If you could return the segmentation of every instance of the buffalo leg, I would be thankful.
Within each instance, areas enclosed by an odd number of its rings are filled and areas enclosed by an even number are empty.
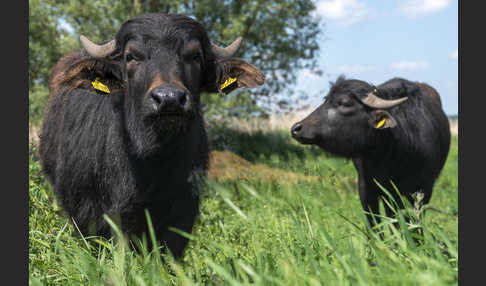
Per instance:
[[[365,212],[367,212],[366,215],[370,227],[376,226],[374,224],[379,224],[381,220],[379,216],[375,216],[379,214],[379,207],[378,198],[376,190],[372,188],[368,188],[360,178],[359,183],[359,194],[362,207]]]
[[[190,194],[188,194],[178,199],[178,200],[174,203],[168,216],[164,227],[159,229],[157,233],[157,237],[170,251],[175,258],[180,258],[188,242],[188,239],[169,229],[171,227],[190,234],[199,210],[198,199]]]

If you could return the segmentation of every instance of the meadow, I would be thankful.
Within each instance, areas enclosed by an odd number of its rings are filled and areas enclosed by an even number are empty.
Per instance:
[[[392,226],[393,221],[387,218],[374,232],[367,227],[358,197],[356,172],[350,160],[332,156],[315,147],[300,145],[292,140],[287,128],[247,129],[230,125],[209,125],[212,150],[211,165],[203,196],[200,216],[191,234],[181,233],[191,240],[181,261],[175,261],[168,255],[164,255],[164,264],[158,251],[134,253],[120,234],[109,240],[81,236],[56,205],[51,188],[40,171],[35,142],[30,142],[29,189],[29,279],[31,285],[458,285],[458,138],[454,135],[446,165],[436,183],[430,204],[433,208],[422,214],[428,206],[411,209],[414,225],[405,225],[402,213],[397,213],[397,222],[402,226],[398,230]],[[150,235],[144,243],[152,244],[154,240]]]

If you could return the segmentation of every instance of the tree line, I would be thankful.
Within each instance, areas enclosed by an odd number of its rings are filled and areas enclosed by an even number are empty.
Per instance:
[[[188,2],[179,0],[74,0],[70,1],[52,0],[29,0],[29,117],[32,122],[40,120],[48,93],[47,84],[50,70],[63,54],[80,47],[79,35],[83,34],[97,43],[113,37],[122,23],[130,17],[142,13],[157,12],[185,14],[198,20],[207,28],[211,40],[220,45],[227,45],[239,36],[244,37],[244,42],[236,55],[259,67],[265,73],[266,81],[263,86],[253,91],[247,90],[236,91],[224,98],[214,94],[205,96],[204,107],[207,116],[216,118],[225,117],[266,116],[277,104],[281,110],[291,109],[291,102],[301,95],[292,89],[300,70],[316,68],[319,49],[317,37],[322,31],[322,20],[314,14],[315,6],[312,0],[257,0],[249,1],[205,0]],[[285,95],[286,100],[275,100],[274,94]]]

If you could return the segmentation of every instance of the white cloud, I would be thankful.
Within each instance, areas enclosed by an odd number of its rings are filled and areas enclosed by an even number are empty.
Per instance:
[[[390,67],[394,70],[413,71],[421,69],[425,69],[429,67],[429,65],[427,62],[423,61],[399,61],[401,62],[392,63]]]
[[[323,0],[316,2],[316,13],[324,18],[325,21],[335,24],[338,26],[343,27],[349,26],[358,22],[364,19],[368,12],[368,10],[364,2],[356,0],[336,0],[322,1]]]
[[[368,66],[358,65],[343,65],[339,67],[337,71],[338,73],[351,74],[358,74],[367,72],[371,70],[372,68]]]
[[[451,53],[451,58],[454,59],[458,59],[458,49],[457,49]]]
[[[320,79],[322,77],[323,73],[321,70],[315,70],[307,69],[303,69],[300,73],[299,77],[300,76],[302,78],[306,78],[314,80]]]
[[[450,4],[451,0],[407,0],[406,2],[400,5],[400,10],[406,14],[410,16],[414,16],[422,14],[437,12],[444,10]]]

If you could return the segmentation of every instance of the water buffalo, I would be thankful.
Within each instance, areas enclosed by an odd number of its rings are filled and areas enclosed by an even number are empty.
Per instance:
[[[376,87],[360,80],[346,79],[342,75],[332,86],[323,104],[304,119],[291,127],[291,135],[301,144],[312,144],[337,155],[352,159],[358,174],[359,195],[363,209],[377,215],[379,211],[379,200],[384,194],[374,181],[374,179],[393,194],[396,194],[391,182],[395,184],[401,194],[412,202],[414,193],[419,192],[424,194],[423,203],[427,204],[431,197],[434,183],[445,163],[450,144],[450,136],[449,121],[443,110],[439,95],[435,89],[425,83],[413,82],[399,78],[392,79]],[[371,226],[375,225],[372,216],[368,213],[367,217]],[[387,215],[392,216],[392,210],[385,204]],[[399,203],[399,207],[405,207],[395,195],[395,200]]]
[[[111,237],[110,227],[104,219],[103,213],[119,221],[122,230],[129,237],[139,237],[147,231],[145,210],[149,211],[158,240],[169,249],[175,257],[180,257],[187,243],[187,239],[168,229],[173,227],[190,233],[199,210],[200,182],[208,167],[208,146],[200,100],[200,92],[215,92],[226,93],[238,87],[256,87],[264,83],[264,75],[259,69],[241,59],[233,57],[241,42],[241,37],[224,49],[209,41],[207,32],[201,23],[183,15],[154,13],[136,16],[123,23],[113,39],[96,44],[81,35],[82,49],[75,50],[62,57],[53,69],[49,81],[50,96],[42,126],[39,149],[43,171],[52,185],[58,202],[67,215],[73,219],[82,233]]]

